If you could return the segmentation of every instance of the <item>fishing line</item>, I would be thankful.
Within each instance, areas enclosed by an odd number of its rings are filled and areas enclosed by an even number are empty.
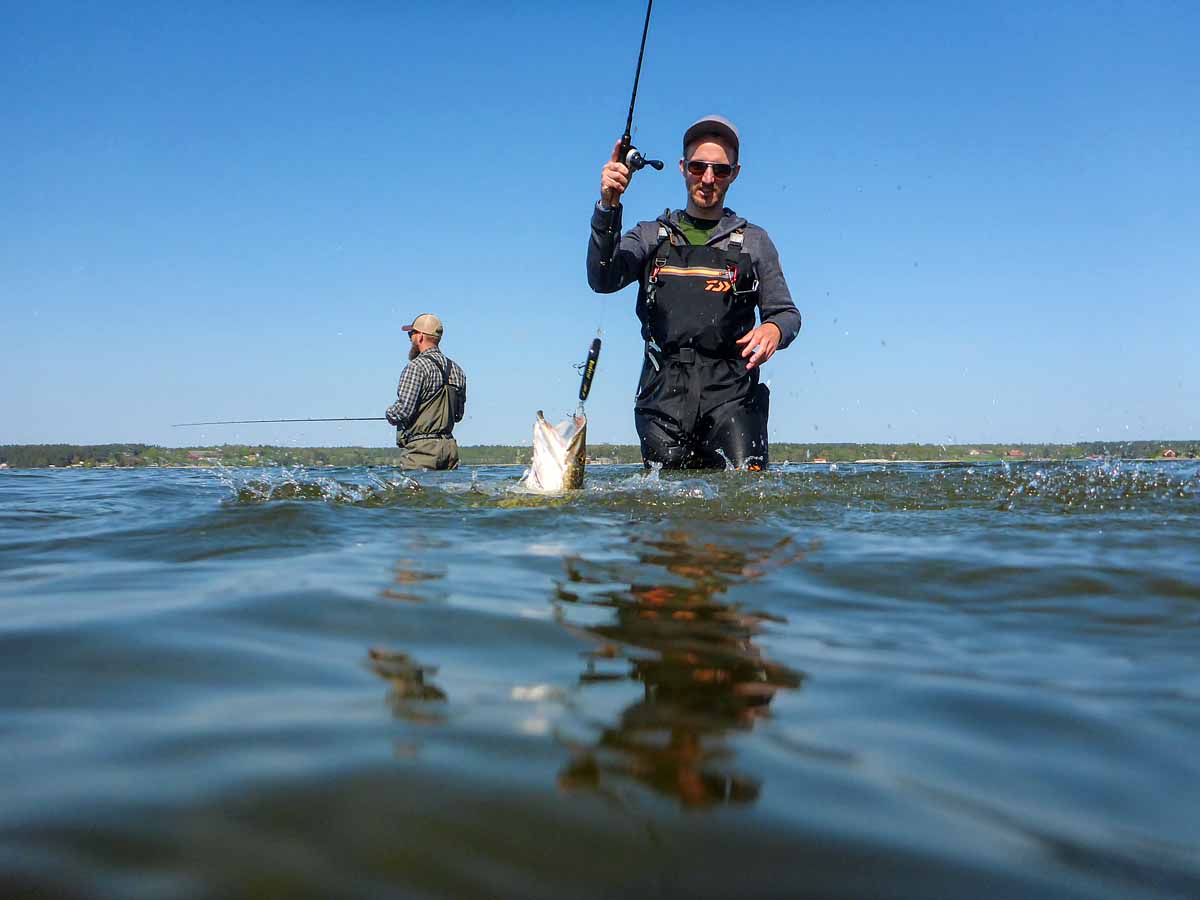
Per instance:
[[[170,427],[187,427],[238,424],[293,423],[329,422],[354,421],[386,421],[385,417],[337,417],[333,418],[292,418],[249,420],[238,420],[180,423],[174,424]]]

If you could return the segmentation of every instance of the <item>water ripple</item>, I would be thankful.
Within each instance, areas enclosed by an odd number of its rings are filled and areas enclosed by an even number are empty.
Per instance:
[[[519,490],[520,466],[415,474],[365,468],[7,473],[0,477],[0,732],[9,781],[0,810],[0,881],[16,895],[101,897],[398,896],[493,897],[746,896],[1175,898],[1198,893],[1200,769],[1200,671],[1200,464],[1094,461],[971,465],[783,465],[767,472],[647,473],[634,466],[591,466],[583,490],[546,498]]]

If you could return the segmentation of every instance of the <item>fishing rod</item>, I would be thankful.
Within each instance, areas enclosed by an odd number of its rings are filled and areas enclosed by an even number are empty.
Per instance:
[[[648,165],[656,170],[661,170],[665,167],[662,160],[645,158],[637,148],[632,145],[632,126],[637,94],[653,4],[653,0],[648,0],[627,119],[617,155],[618,160],[623,161],[631,172],[638,171]],[[582,373],[579,395],[580,408],[588,397],[594,377],[602,342],[598,336],[592,340],[585,362],[581,365]]]
[[[243,420],[180,423],[174,424],[170,427],[186,427],[236,424],[293,423],[330,422],[355,421],[385,421],[385,417],[338,417],[334,418],[291,418],[277,419]]]
[[[618,154],[618,158],[633,172],[639,170],[648,165],[657,170],[662,170],[664,166],[663,160],[647,159],[632,144],[631,131],[637,92],[652,9],[653,0],[648,0],[646,13],[628,115]]]

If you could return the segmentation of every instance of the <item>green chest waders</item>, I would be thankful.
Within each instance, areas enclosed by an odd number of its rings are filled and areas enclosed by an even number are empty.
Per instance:
[[[441,470],[457,468],[459,463],[458,445],[452,434],[454,423],[462,414],[458,389],[450,383],[448,375],[448,364],[444,367],[435,362],[443,377],[443,386],[419,411],[411,427],[408,438],[402,443],[398,432],[397,442],[402,451],[399,460],[401,467],[407,470],[422,469],[434,469]]]

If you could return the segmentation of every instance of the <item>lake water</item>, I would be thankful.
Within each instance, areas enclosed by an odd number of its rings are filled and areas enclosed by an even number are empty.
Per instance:
[[[521,469],[499,467],[405,476],[389,469],[0,471],[0,896],[84,898],[397,897],[1179,898],[1200,896],[1200,463],[955,465],[782,465],[769,472],[644,476],[637,467],[591,467],[584,490],[566,499],[531,498],[514,491]]]

